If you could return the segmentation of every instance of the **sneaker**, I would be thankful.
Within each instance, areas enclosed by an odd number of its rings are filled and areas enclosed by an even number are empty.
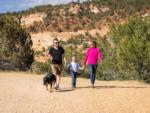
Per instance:
[[[90,87],[95,88],[95,86],[93,85]]]
[[[73,86],[72,85],[72,89],[75,89],[77,87]]]
[[[59,88],[59,86],[57,86],[56,85],[55,90],[58,90]]]

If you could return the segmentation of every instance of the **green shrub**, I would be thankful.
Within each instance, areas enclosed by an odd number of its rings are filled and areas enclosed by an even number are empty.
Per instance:
[[[33,58],[34,53],[32,49],[32,41],[30,36],[20,25],[20,24],[15,21],[14,20],[12,17],[6,16],[0,16],[0,57],[1,55],[0,62],[0,70],[25,70],[29,69],[34,59]]]
[[[44,73],[51,72],[51,69],[49,61],[45,62],[44,63],[42,62],[34,62],[31,67],[31,71],[38,74],[43,74]]]
[[[100,62],[98,63],[97,74],[97,79],[102,80],[118,80],[122,79],[119,73],[118,73],[116,65],[115,52],[114,48],[113,48],[108,40],[108,37],[103,38],[97,35],[96,39],[98,48],[100,48],[101,53],[103,54],[103,58],[102,62]]]
[[[150,21],[139,19],[133,19],[128,22],[128,23],[122,25],[114,26],[111,32],[111,36],[113,39],[116,46],[115,48],[116,50],[116,54],[115,56],[117,61],[117,65],[116,63],[119,72],[125,77],[123,78],[135,79],[139,79],[147,81],[145,82],[150,82],[149,80],[150,78],[150,39],[149,41],[150,33]]]

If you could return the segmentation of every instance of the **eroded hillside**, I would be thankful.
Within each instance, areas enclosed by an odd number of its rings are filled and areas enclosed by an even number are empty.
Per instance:
[[[47,49],[52,43],[52,39],[57,36],[60,40],[65,41],[76,36],[81,34],[85,36],[86,38],[86,33],[90,34],[90,35],[94,36],[97,34],[101,36],[102,37],[106,35],[109,30],[109,25],[118,23],[122,23],[126,22],[130,18],[134,16],[137,17],[135,16],[149,17],[150,15],[150,1],[148,0],[135,0],[129,1],[124,0],[120,1],[114,0],[104,0],[106,1],[92,2],[76,3],[73,2],[65,5],[58,5],[54,6],[50,5],[42,6],[38,6],[34,8],[32,8],[26,11],[20,12],[14,15],[19,19],[19,21],[23,28],[25,28],[31,35],[31,36],[33,43],[33,49],[36,51],[42,50],[43,47]]]

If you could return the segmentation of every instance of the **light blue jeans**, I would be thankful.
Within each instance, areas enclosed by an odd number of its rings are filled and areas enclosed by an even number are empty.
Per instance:
[[[88,64],[88,68],[90,77],[91,83],[92,84],[94,85],[96,76],[97,64]]]

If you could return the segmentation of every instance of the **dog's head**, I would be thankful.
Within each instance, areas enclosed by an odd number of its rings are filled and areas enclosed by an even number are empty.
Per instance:
[[[43,81],[43,85],[50,84],[56,81],[56,79],[55,75],[51,73],[48,73],[44,76]]]

